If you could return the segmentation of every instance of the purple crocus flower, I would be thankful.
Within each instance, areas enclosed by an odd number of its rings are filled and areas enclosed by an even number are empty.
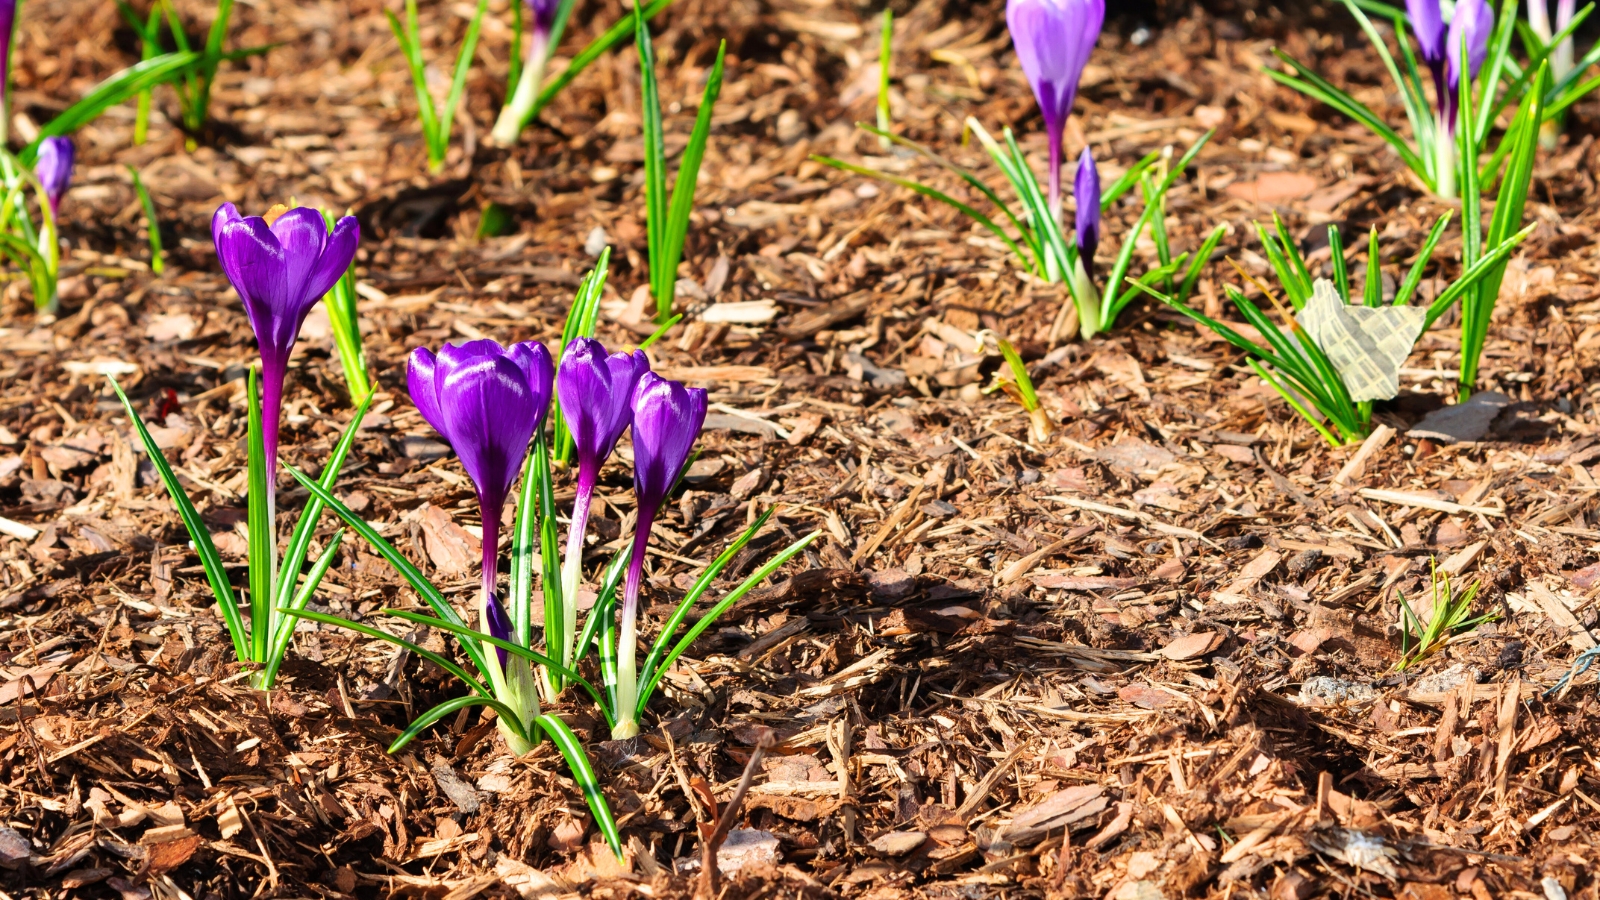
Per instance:
[[[233,203],[224,203],[214,214],[212,225],[214,244],[222,268],[244,303],[261,352],[263,429],[269,486],[275,484],[280,411],[287,363],[305,316],[347,271],[359,242],[359,224],[353,216],[339,219],[331,235],[319,211],[306,207],[291,209],[276,218],[270,225],[260,216],[242,217]]]
[[[1091,275],[1100,235],[1102,189],[1098,167],[1090,149],[1086,146],[1080,157],[1074,185],[1074,196],[1076,204],[1076,241],[1080,258]]]
[[[1446,87],[1445,118],[1452,133],[1456,125],[1459,87],[1463,69],[1461,57],[1464,42],[1467,54],[1466,77],[1470,80],[1475,78],[1487,58],[1490,39],[1494,29],[1494,14],[1486,0],[1462,0],[1457,5],[1449,25],[1446,41]]]
[[[475,340],[459,346],[446,344],[438,353],[420,347],[410,355],[407,387],[420,414],[450,443],[476,488],[482,517],[482,573],[486,624],[493,630],[504,626],[502,637],[509,635],[509,626],[494,597],[498,558],[498,532],[505,501],[528,453],[529,443],[545,418],[552,394],[554,372],[549,353],[541,343],[527,342],[504,348],[493,340]]]
[[[555,386],[565,422],[572,436],[577,461],[576,492],[566,552],[563,588],[569,594],[575,590],[581,569],[582,547],[594,489],[600,471],[633,419],[632,400],[641,376],[649,370],[649,360],[643,352],[608,354],[601,341],[579,336],[567,345]],[[575,625],[575,605],[568,601],[567,608],[573,611]]]
[[[1101,32],[1106,12],[1106,0],[1007,0],[1007,23],[1019,62],[1034,91],[1048,135],[1050,159],[1049,200],[1052,211],[1060,216],[1060,174],[1064,130],[1074,102],[1080,78]]]
[[[59,205],[69,186],[74,166],[75,146],[69,137],[53,136],[42,140],[37,152],[34,170],[45,192],[53,219],[57,214]]]
[[[666,380],[649,371],[641,378],[633,400],[633,446],[637,519],[635,538],[626,578],[619,630],[618,649],[619,717],[613,738],[627,738],[638,734],[634,706],[637,697],[636,644],[639,591],[647,545],[655,516],[680,475],[704,423],[707,410],[707,391]]]

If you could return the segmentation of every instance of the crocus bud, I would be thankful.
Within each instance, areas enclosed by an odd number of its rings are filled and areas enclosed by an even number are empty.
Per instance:
[[[1106,12],[1105,0],[1007,0],[1007,22],[1018,60],[1035,94],[1047,132],[1050,153],[1049,198],[1052,211],[1060,215],[1060,173],[1064,130],[1073,105],[1081,76],[1101,32]]]
[[[485,598],[493,598],[497,566],[498,531],[505,501],[528,453],[529,443],[545,417],[552,394],[553,366],[545,346],[532,341],[503,348],[493,340],[477,340],[458,346],[446,344],[437,354],[420,347],[409,357],[408,389],[419,412],[451,445],[476,488],[482,517],[483,583]]]
[[[639,589],[648,540],[655,516],[677,480],[702,429],[707,411],[707,392],[663,379],[651,371],[641,378],[633,400],[633,450],[635,463],[636,533],[624,589],[617,648],[619,696],[617,721],[612,736],[618,739],[633,737],[639,732],[634,707],[637,696],[636,643]]]
[[[69,186],[74,166],[75,146],[69,137],[51,136],[41,141],[37,153],[34,170],[42,186],[51,209],[52,218],[56,216],[60,202]]]
[[[214,243],[221,267],[243,302],[258,343],[262,360],[263,434],[270,486],[275,483],[279,423],[284,379],[290,354],[305,316],[347,271],[359,242],[359,224],[353,216],[339,219],[331,235],[319,211],[305,207],[292,209],[277,217],[270,225],[260,216],[242,217],[233,203],[224,203],[214,214],[212,225]]]
[[[632,402],[635,389],[641,377],[649,368],[649,361],[643,352],[609,354],[599,340],[578,337],[569,344],[563,357],[556,386],[564,419],[573,438],[580,483],[587,482],[590,487],[632,419]]]
[[[1439,0],[1407,0],[1406,7],[1411,26],[1416,38],[1421,59],[1431,73],[1441,111],[1447,106],[1447,86],[1445,78],[1446,36],[1447,27],[1442,14]]]
[[[548,35],[551,30],[560,5],[560,0],[527,0],[535,31]]]
[[[1446,39],[1448,110],[1447,119],[1453,131],[1455,125],[1457,96],[1463,69],[1469,81],[1477,76],[1479,70],[1487,59],[1489,42],[1494,29],[1494,14],[1486,0],[1460,0],[1450,21]],[[1466,67],[1462,65],[1463,44],[1467,52]]]
[[[1089,147],[1085,147],[1080,157],[1074,185],[1074,194],[1076,205],[1076,240],[1080,258],[1091,273],[1099,241],[1102,191],[1098,167]]]

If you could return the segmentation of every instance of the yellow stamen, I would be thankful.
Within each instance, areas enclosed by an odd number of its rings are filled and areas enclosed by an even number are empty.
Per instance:
[[[280,217],[289,211],[290,207],[283,204],[276,204],[266,211],[262,218],[270,226]]]

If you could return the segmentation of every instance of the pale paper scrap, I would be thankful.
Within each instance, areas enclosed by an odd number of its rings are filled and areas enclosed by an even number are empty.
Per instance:
[[[1350,305],[1344,301],[1331,281],[1320,278],[1315,285],[1313,296],[1296,316],[1297,322],[1330,359],[1343,379],[1353,401],[1387,400],[1397,396],[1399,389],[1399,371],[1420,336],[1427,314],[1425,308],[1408,306],[1367,307]]]

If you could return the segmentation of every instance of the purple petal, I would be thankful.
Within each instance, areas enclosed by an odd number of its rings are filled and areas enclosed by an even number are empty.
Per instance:
[[[329,236],[325,222],[317,210],[307,207],[298,207],[284,212],[269,226],[283,249],[284,281],[294,289],[292,295],[286,298],[292,304],[306,303],[309,283],[321,260]],[[312,301],[321,297],[324,291],[316,294]]]
[[[1565,30],[1571,23],[1575,15],[1575,0],[1558,0],[1557,8],[1556,31]],[[1533,2],[1542,4],[1543,0],[1533,0]]]
[[[284,329],[279,324],[289,306],[284,267],[284,251],[277,237],[261,217],[238,218],[236,214],[223,220],[224,210],[219,210],[213,224],[217,254],[224,272],[241,297],[261,348],[263,359],[286,360],[293,341],[282,342],[278,337]]]
[[[358,221],[354,217],[346,216],[337,221],[332,232],[328,237],[317,264],[309,277],[306,292],[311,298],[320,298],[327,294],[347,271],[354,256],[360,240],[360,229]]]
[[[540,414],[535,407],[537,400],[522,369],[493,341],[475,341],[460,347],[447,345],[438,353],[435,378],[438,389],[439,412],[446,434],[468,474],[477,487],[485,518],[498,518],[509,490],[519,473]]]
[[[1007,23],[1019,63],[1033,88],[1050,134],[1059,134],[1069,116],[1081,76],[1101,32],[1106,10],[1105,0],[1008,0]]]
[[[1494,29],[1494,14],[1486,0],[1462,0],[1457,5],[1449,25],[1446,52],[1449,89],[1453,98],[1459,86],[1462,68],[1460,58],[1464,41],[1467,48],[1467,76],[1469,80],[1475,77],[1487,58],[1489,41]]]
[[[707,393],[702,389],[692,389],[649,372],[641,378],[633,401],[633,447],[635,463],[635,494],[641,522],[654,515],[675,483],[703,426],[706,413]]]
[[[414,349],[408,361],[408,390],[414,404],[425,421],[449,441],[449,437],[444,430],[444,419],[440,411],[436,378],[437,356],[425,346]]]
[[[1407,0],[1406,4],[1408,16],[1418,44],[1422,60],[1430,66],[1443,62],[1445,50],[1445,25],[1440,6],[1439,0]]]
[[[508,349],[507,355],[523,372],[534,398],[533,404],[537,415],[534,426],[534,434],[542,427],[554,392],[554,367],[549,351],[542,343],[529,341],[517,344]]]
[[[547,33],[551,30],[560,4],[559,0],[528,0],[528,5],[533,17],[534,29]]]
[[[493,594],[486,594],[485,610],[486,626],[489,634],[493,637],[508,642],[512,641],[512,623],[498,600]],[[497,647],[495,649],[502,669],[508,664],[508,654],[505,649]]]
[[[642,375],[648,372],[648,360],[641,350],[633,354],[607,354],[604,345],[594,339],[576,338],[567,348],[556,381],[556,390],[566,424],[573,438],[581,479],[594,477],[614,450],[616,444],[632,420],[631,402]]]

